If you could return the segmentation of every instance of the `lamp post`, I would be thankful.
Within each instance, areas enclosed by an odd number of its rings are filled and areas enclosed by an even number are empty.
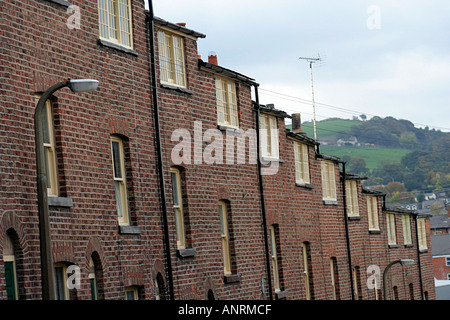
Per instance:
[[[40,251],[41,265],[42,297],[43,300],[55,300],[56,296],[55,293],[54,272],[51,249],[50,228],[48,200],[47,188],[46,161],[44,145],[43,118],[45,111],[46,101],[50,98],[53,93],[62,88],[69,87],[74,92],[82,92],[93,91],[97,89],[98,84],[98,80],[87,79],[73,80],[69,80],[58,83],[46,90],[39,100],[36,106],[34,118],[35,126],[36,159],[38,202]]]
[[[388,300],[387,295],[387,285],[386,287],[387,278],[386,276],[388,271],[394,264],[399,263],[403,266],[406,265],[410,265],[414,264],[414,260],[412,259],[398,259],[400,260],[396,260],[388,264],[383,273],[383,285],[384,299],[387,300]]]

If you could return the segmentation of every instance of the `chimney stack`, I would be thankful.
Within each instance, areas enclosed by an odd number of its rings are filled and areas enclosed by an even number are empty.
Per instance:
[[[292,115],[292,132],[297,133],[303,133],[302,129],[301,120],[301,114],[299,113],[295,113],[293,114]]]
[[[210,52],[208,56],[208,63],[215,65],[218,65],[218,60],[217,56],[215,52]]]

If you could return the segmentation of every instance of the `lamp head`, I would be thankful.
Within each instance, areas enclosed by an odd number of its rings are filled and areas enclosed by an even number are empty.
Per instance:
[[[98,80],[90,79],[76,79],[74,80],[70,79],[68,83],[68,86],[72,92],[85,92],[94,91],[97,89],[99,81]]]

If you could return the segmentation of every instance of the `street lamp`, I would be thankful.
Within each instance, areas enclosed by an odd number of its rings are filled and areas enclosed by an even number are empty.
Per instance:
[[[48,204],[46,168],[46,162],[44,144],[43,122],[45,111],[46,101],[50,98],[53,93],[62,88],[69,87],[72,92],[80,92],[95,91],[98,86],[98,80],[84,79],[74,80],[68,79],[68,80],[58,83],[46,90],[37,103],[34,116],[35,128],[36,157],[38,200],[39,224],[40,251],[41,263],[42,298],[42,300],[55,300],[54,269],[52,259],[50,233],[49,211]]]
[[[399,263],[403,266],[409,265],[413,265],[414,264],[414,260],[412,259],[398,259],[400,260],[396,260],[388,264],[383,273],[383,285],[384,299],[387,300],[387,285],[386,287],[387,278],[386,276],[388,271],[394,264]]]

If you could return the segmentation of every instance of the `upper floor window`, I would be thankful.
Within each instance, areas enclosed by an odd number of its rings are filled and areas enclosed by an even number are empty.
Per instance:
[[[324,200],[337,201],[336,192],[335,166],[333,162],[329,161],[322,161],[321,164],[322,185],[323,195],[323,200]]]
[[[395,215],[393,214],[386,214],[387,229],[388,239],[388,244],[391,245],[396,245],[397,243],[396,233],[395,220]]]
[[[309,164],[309,160],[308,158],[309,154],[307,145],[298,142],[294,142],[294,147],[295,167],[296,183],[303,184],[310,184]]]
[[[162,83],[164,83],[181,87],[186,87],[186,80],[185,63],[183,45],[183,37],[169,33],[165,31],[159,30],[158,33],[159,61],[160,59],[160,79]]]
[[[261,148],[261,152],[263,157],[278,159],[279,157],[279,142],[278,138],[277,117],[266,114],[260,114],[260,132]]]
[[[411,225],[410,219],[410,215],[409,214],[405,214],[403,215],[402,216],[403,233],[404,239],[404,245],[408,245],[412,244]]]
[[[345,182],[346,190],[346,196],[347,208],[348,216],[351,217],[355,217],[359,216],[358,196],[357,187],[357,182],[353,180],[348,180]]]
[[[418,237],[419,246],[419,250],[426,250],[428,249],[427,244],[427,239],[426,220],[423,218],[419,218],[421,219],[417,219]]]
[[[218,124],[237,128],[239,127],[238,114],[237,100],[236,89],[236,84],[232,81],[228,80],[224,78],[216,77],[216,90],[217,110]]]
[[[115,189],[116,207],[118,216],[119,224],[125,225],[129,225],[128,199],[127,194],[126,173],[125,166],[124,151],[123,142],[121,138],[116,136],[111,136],[111,146],[113,165],[113,177]]]
[[[367,196],[367,208],[368,212],[369,230],[379,230],[378,213],[378,204],[377,197],[375,196]]]
[[[273,270],[275,292],[280,292],[281,290],[280,272],[278,263],[279,253],[278,225],[271,225],[269,229],[270,242],[271,250],[271,258]]]
[[[99,18],[99,30],[100,38],[110,42],[118,44],[131,49],[133,47],[132,38],[132,31],[131,8],[130,0],[98,0]]]

